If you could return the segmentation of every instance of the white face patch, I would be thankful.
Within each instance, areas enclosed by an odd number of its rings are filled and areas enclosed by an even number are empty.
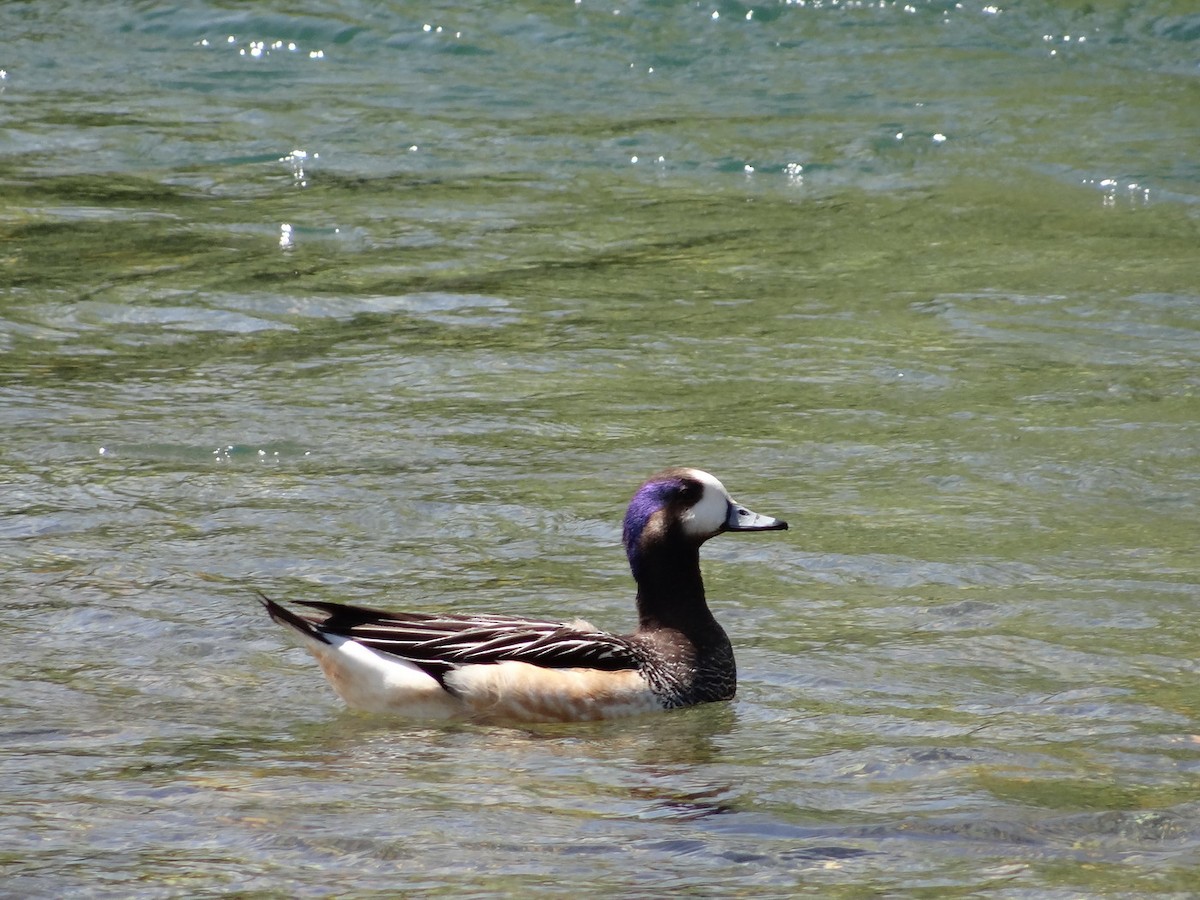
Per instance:
[[[691,469],[687,474],[703,485],[704,489],[701,499],[681,516],[681,525],[684,533],[697,538],[706,538],[717,534],[725,525],[732,500],[727,491],[720,481],[710,474],[701,470]]]

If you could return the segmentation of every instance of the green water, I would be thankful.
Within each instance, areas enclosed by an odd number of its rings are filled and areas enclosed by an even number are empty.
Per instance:
[[[1200,654],[1195,511],[1200,498],[1199,21],[1187,3],[979,6],[832,3],[596,6],[583,2],[470,7],[304,3],[287,10],[7,4],[0,64],[0,435],[0,710],[0,894],[13,896],[450,895],[1077,897],[1192,894],[1200,855]],[[616,631],[632,626],[632,587],[618,543],[622,508],[641,477],[670,463],[706,467],[753,509],[789,519],[787,534],[721,537],[704,550],[711,605],[735,642],[741,680],[736,701],[649,719],[532,729],[399,723],[345,712],[311,660],[261,614],[252,593],[419,609],[581,616]]]

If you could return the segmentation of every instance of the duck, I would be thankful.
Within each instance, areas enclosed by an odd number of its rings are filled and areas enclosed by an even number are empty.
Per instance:
[[[495,614],[401,612],[316,600],[289,601],[296,611],[259,593],[259,599],[274,622],[286,627],[315,658],[335,693],[352,709],[422,719],[534,722],[575,722],[617,718],[733,699],[738,676],[731,642],[707,605],[700,564],[700,546],[718,534],[787,530],[787,521],[755,512],[737,503],[716,477],[695,467],[672,467],[647,478],[635,491],[623,520],[622,539],[636,588],[637,629],[624,636],[603,631],[583,620],[551,621]]]

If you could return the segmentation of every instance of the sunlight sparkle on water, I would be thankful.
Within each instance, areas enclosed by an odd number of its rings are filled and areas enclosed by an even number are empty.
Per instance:
[[[272,41],[260,40],[250,40],[245,47],[238,47],[238,55],[244,57],[261,58],[270,56],[273,51],[281,51],[296,52],[299,48],[295,42],[277,39]],[[324,50],[308,51],[308,57],[312,59],[319,59],[324,58]],[[209,47],[213,45],[207,37],[194,42],[192,46]],[[231,34],[226,36],[225,41],[227,45],[237,45],[238,41],[237,37]]]
[[[429,23],[425,23],[421,26],[424,33],[442,34],[447,31],[442,25],[433,25]],[[462,36],[462,31],[455,31],[453,35],[456,39]]]
[[[291,166],[294,181],[298,187],[307,187],[307,179],[305,165],[309,159],[316,160],[320,158],[320,154],[315,152],[311,155],[304,149],[293,149],[289,154],[279,159],[280,162],[286,163]]]
[[[1080,183],[1093,187],[1099,188],[1102,192],[1102,205],[1106,207],[1115,207],[1119,200],[1131,205],[1148,205],[1151,200],[1151,189],[1137,182],[1129,182],[1125,184],[1124,195],[1121,191],[1121,180],[1114,178],[1083,178]]]

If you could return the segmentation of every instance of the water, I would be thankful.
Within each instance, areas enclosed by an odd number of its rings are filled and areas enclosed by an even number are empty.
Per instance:
[[[1200,856],[1200,656],[1195,511],[1200,500],[1199,22],[1191,2],[1045,4],[594,4],[292,3],[285,11],[205,5],[5,4],[0,58],[0,284],[0,592],[7,614],[0,644],[0,894],[15,896],[522,894],[1031,897],[1192,895]],[[639,478],[668,463],[704,466],[754,509],[791,520],[787,534],[718,538],[704,552],[711,598],[739,653],[738,699],[643,721],[531,728],[404,724],[344,712],[307,656],[261,614],[252,592],[423,609],[581,616],[618,631],[632,624],[632,592],[618,543],[621,511]]]

